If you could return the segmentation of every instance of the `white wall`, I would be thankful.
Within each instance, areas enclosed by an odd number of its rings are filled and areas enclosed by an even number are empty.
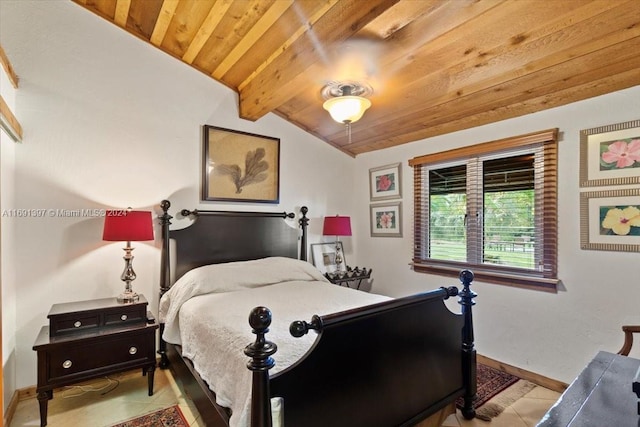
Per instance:
[[[254,123],[238,118],[236,93],[69,1],[1,1],[0,32],[2,43],[21,79],[21,89],[16,95],[17,112],[25,132],[24,143],[15,149],[16,176],[14,186],[16,208],[61,209],[128,207],[158,210],[159,201],[168,197],[175,208],[194,208],[291,211],[305,204],[310,209],[312,242],[321,240],[321,217],[351,204],[353,159],[271,114]],[[44,217],[15,220],[15,245],[17,308],[16,327],[17,387],[25,387],[36,383],[36,359],[32,344],[53,303],[116,296],[125,287],[119,279],[123,266],[121,244],[101,242],[103,218]],[[280,205],[199,203],[201,148],[201,126],[207,124],[281,138],[281,190]],[[138,277],[133,283],[134,290],[144,293],[156,312],[159,277],[159,244],[136,243],[134,266]]]
[[[360,221],[355,226],[357,263],[374,267],[374,292],[397,296],[456,283],[456,279],[416,273],[408,266],[412,256],[413,171],[406,162],[413,157],[551,128],[559,128],[561,135],[559,146],[559,193],[558,198],[559,220],[559,276],[562,281],[562,290],[556,294],[478,283],[473,287],[478,295],[475,308],[476,344],[478,352],[492,358],[569,383],[600,349],[617,353],[624,339],[619,327],[624,324],[637,324],[640,320],[640,254],[634,253],[580,250],[580,219],[578,169],[579,163],[579,130],[640,119],[640,86],[633,88],[519,118],[419,141],[393,148],[357,156],[356,194],[358,195],[356,216]],[[369,232],[368,169],[401,161],[403,176],[404,238],[371,238]],[[640,354],[640,348],[634,348],[634,355]]]
[[[3,214],[0,218],[2,230],[0,235],[1,255],[0,263],[1,267],[0,287],[2,306],[2,319],[0,323],[2,330],[2,355],[3,377],[3,394],[0,398],[7,405],[15,389],[16,333],[16,293],[15,268],[13,247],[14,235],[13,218]],[[3,211],[9,207],[14,206],[15,152],[18,147],[4,131],[0,131],[0,211]],[[10,82],[4,68],[0,67],[0,93],[10,109],[15,112],[15,100],[16,90]]]

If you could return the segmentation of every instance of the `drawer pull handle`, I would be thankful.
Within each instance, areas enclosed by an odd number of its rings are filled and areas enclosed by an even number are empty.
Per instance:
[[[82,323],[81,321],[77,321],[74,323],[74,327],[79,328],[81,325],[82,327]]]
[[[137,348],[135,347],[130,347],[129,352],[129,354],[134,355],[137,353]]]
[[[72,361],[70,360],[65,360],[62,365],[64,369],[69,369],[72,365]]]
[[[128,318],[126,314],[122,314],[124,315],[120,315],[122,316],[120,317],[122,321],[128,320],[126,319]]]

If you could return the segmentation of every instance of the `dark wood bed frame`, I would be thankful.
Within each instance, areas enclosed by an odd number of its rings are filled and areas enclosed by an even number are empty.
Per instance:
[[[248,366],[253,372],[251,419],[251,427],[271,427],[270,397],[283,397],[284,426],[291,427],[413,426],[447,408],[452,408],[458,396],[464,398],[463,415],[469,419],[475,416],[473,402],[476,392],[476,352],[474,346],[472,315],[475,294],[470,288],[474,275],[466,269],[459,276],[464,288],[442,287],[432,291],[325,316],[310,315],[310,321],[300,320],[291,325],[291,335],[301,336],[312,329],[319,334],[311,350],[295,364],[271,376],[268,371],[274,364],[272,356],[277,350],[266,334],[271,321],[271,314],[267,307],[256,307],[248,316],[257,340],[247,346]],[[307,208],[303,206],[298,223],[302,233],[286,223],[296,215],[288,213],[212,211],[206,210],[180,210],[181,217],[194,219],[190,227],[171,231],[170,201],[165,200],[160,204],[164,214],[160,217],[163,239],[160,284],[160,298],[174,281],[192,268],[208,264],[257,259],[269,256],[282,256],[307,260]],[[170,367],[194,402],[205,424],[214,427],[228,426],[229,410],[216,404],[215,395],[195,371],[190,360],[182,357],[180,347],[160,339],[161,368]],[[450,313],[443,301],[457,294],[462,314]],[[175,278],[171,279],[170,239],[176,242]]]

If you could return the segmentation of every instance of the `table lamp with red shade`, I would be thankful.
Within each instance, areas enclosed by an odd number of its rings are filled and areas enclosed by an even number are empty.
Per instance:
[[[350,216],[341,216],[337,215],[335,216],[328,216],[324,218],[323,231],[323,235],[336,236],[336,242],[335,240],[336,250],[335,262],[336,264],[336,272],[340,271],[343,260],[339,245],[339,236],[351,236],[352,234],[350,220]]]
[[[153,228],[151,212],[147,211],[137,211],[129,209],[127,210],[107,210],[104,223],[103,238],[104,241],[126,241],[125,254],[123,258],[125,261],[125,267],[120,279],[125,282],[125,291],[117,297],[117,301],[121,303],[129,303],[139,301],[139,295],[132,290],[131,282],[137,277],[133,269],[132,264],[133,257],[131,253],[133,249],[131,246],[131,241],[145,241],[154,240]]]

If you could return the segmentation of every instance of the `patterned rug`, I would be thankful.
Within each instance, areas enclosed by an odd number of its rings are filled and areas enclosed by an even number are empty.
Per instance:
[[[113,427],[190,427],[177,404],[170,407],[153,412],[112,426]]]
[[[534,388],[535,384],[521,379],[515,376],[479,363],[477,365],[477,394],[474,403],[476,410],[476,418],[488,421],[502,413],[505,409]],[[463,398],[458,398],[456,402],[457,407],[461,409],[463,405]]]

